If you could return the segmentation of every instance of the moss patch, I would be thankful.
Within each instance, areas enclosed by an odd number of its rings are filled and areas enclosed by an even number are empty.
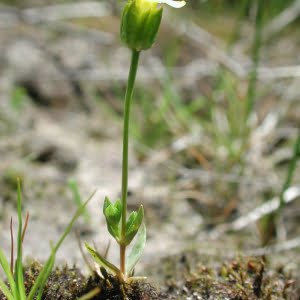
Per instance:
[[[267,264],[263,259],[253,258],[247,258],[243,257],[230,262],[223,263],[221,266],[211,268],[201,265],[196,267],[188,266],[184,269],[190,271],[185,271],[182,275],[182,280],[175,282],[171,280],[167,280],[167,293],[174,296],[175,300],[184,299],[211,299],[216,300],[220,299],[237,300],[253,300],[257,299],[270,300],[277,300],[281,299],[300,300],[299,282],[292,274],[285,272],[282,267],[275,270],[271,270],[267,268]]]
[[[96,300],[151,300],[167,299],[167,296],[160,293],[153,287],[149,284],[144,282],[136,282],[124,285],[119,282],[118,278],[107,274],[105,279],[99,278],[99,276],[95,274],[93,276],[85,277],[78,268],[74,267],[72,268],[65,267],[61,268],[56,268],[51,274],[48,280],[43,293],[42,300],[74,300],[98,288],[100,292],[91,299]],[[37,277],[42,267],[41,263],[36,262],[32,262],[25,272],[25,282],[27,294],[29,292]],[[7,300],[1,292],[0,293],[0,300]]]
[[[95,274],[89,277],[85,277],[77,267],[69,268],[67,267],[55,269],[51,274],[45,288],[42,300],[74,300],[98,288],[100,292],[91,299],[93,300],[181,300],[185,299],[194,300],[219,300],[254,300],[258,299],[267,300],[277,300],[281,299],[294,300],[300,300],[299,280],[284,271],[282,267],[275,270],[270,270],[266,267],[267,263],[261,259],[253,258],[239,258],[230,262],[224,263],[217,267],[213,267],[209,268],[203,265],[193,266],[187,266],[189,262],[181,259],[177,261],[181,265],[186,264],[182,273],[177,273],[172,277],[168,277],[160,286],[165,292],[161,293],[148,283],[140,281],[129,284],[121,284],[116,277],[106,274],[104,280]],[[35,261],[25,270],[25,280],[27,292],[29,291],[41,269],[41,265]],[[0,300],[7,300],[4,296],[0,294]],[[168,262],[162,262],[161,266],[166,263],[168,266]],[[173,273],[176,262],[173,269]]]

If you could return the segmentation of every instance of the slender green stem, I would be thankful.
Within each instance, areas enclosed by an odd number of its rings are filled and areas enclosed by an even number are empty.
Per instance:
[[[285,205],[284,195],[285,191],[289,188],[292,182],[293,177],[296,169],[298,159],[300,158],[300,129],[298,132],[298,136],[294,146],[293,156],[288,168],[288,173],[285,181],[282,188],[280,195],[280,203],[279,207],[278,214],[280,214],[281,210]]]
[[[294,147],[293,156],[289,164],[288,169],[287,176],[282,187],[279,197],[279,205],[277,211],[270,215],[271,219],[275,219],[277,232],[277,237],[280,238],[286,238],[281,234],[281,230],[282,226],[279,226],[282,224],[283,220],[282,212],[286,204],[284,197],[284,195],[286,191],[290,186],[294,177],[295,171],[296,171],[297,163],[300,158],[300,128],[298,131],[298,136],[295,143]],[[271,217],[273,216],[274,218]]]
[[[123,146],[122,169],[122,188],[121,192],[122,210],[121,236],[120,249],[120,269],[123,274],[125,274],[125,255],[126,247],[124,244],[126,225],[127,201],[128,179],[128,147],[129,129],[130,107],[134,86],[138,65],[140,51],[132,50],[131,64],[128,79],[128,83],[125,98],[124,113],[123,136]]]

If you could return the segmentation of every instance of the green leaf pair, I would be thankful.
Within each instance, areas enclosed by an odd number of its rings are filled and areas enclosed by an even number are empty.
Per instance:
[[[115,275],[125,282],[127,278],[132,276],[134,268],[141,256],[146,242],[146,227],[144,223],[143,225],[144,211],[142,204],[136,213],[136,211],[131,212],[126,223],[125,230],[125,234],[121,235],[122,217],[122,205],[120,200],[118,200],[114,203],[111,202],[107,196],[104,202],[103,211],[107,224],[107,228],[110,233],[121,246],[125,247],[129,245],[136,236],[136,240],[129,253],[126,260],[126,264],[124,271],[108,261],[105,257],[100,254],[88,244],[85,242],[85,246],[95,262],[106,269],[110,273]]]
[[[141,257],[146,243],[146,228],[145,224],[142,224],[136,238],[136,241],[132,248],[127,257],[126,270],[126,274],[123,274],[118,267],[111,263],[104,257],[100,254],[87,243],[85,243],[85,246],[95,262],[106,269],[110,273],[119,277],[122,281],[126,281],[127,276],[131,276],[133,272],[134,267]]]
[[[114,203],[111,202],[108,197],[106,197],[104,203],[103,209],[103,213],[106,219],[107,225],[108,230],[110,233],[116,240],[120,244],[129,245],[137,233],[143,221],[144,214],[144,210],[142,204],[137,212],[131,212],[127,221],[126,224],[125,236],[123,238],[121,235],[121,225],[122,209],[122,205],[120,200],[118,200]]]

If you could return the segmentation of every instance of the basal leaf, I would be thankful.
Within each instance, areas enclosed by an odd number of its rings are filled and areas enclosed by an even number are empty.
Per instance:
[[[128,256],[126,260],[126,272],[130,277],[131,272],[132,272],[134,267],[141,257],[146,243],[146,227],[144,223],[141,225],[136,237],[136,241]]]
[[[115,275],[121,276],[121,273],[119,269],[113,264],[109,262],[96,251],[92,248],[89,244],[85,243],[85,246],[88,251],[96,263],[103,267],[109,272]]]

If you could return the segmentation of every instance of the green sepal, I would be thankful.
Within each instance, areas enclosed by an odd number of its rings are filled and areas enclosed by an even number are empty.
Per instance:
[[[117,200],[114,205],[107,196],[105,199],[103,209],[103,213],[106,219],[108,231],[118,242],[120,239],[120,223],[122,212],[122,208],[121,201]]]
[[[130,0],[126,5],[123,11],[121,22],[120,36],[123,43],[127,45],[131,49],[138,51],[145,50],[151,48],[156,38],[160,25],[162,17],[162,7],[158,7],[157,3],[152,2],[143,0]]]
[[[144,214],[144,210],[142,205],[141,205],[137,213],[135,211],[130,214],[128,219],[126,223],[126,228],[124,244],[127,245],[129,245],[137,233],[143,221]]]
[[[85,243],[85,246],[88,251],[92,257],[95,262],[104,268],[105,268],[105,270],[114,275],[116,275],[120,278],[124,277],[123,276],[123,275],[119,269],[113,264],[109,262],[94,249],[87,243]]]

